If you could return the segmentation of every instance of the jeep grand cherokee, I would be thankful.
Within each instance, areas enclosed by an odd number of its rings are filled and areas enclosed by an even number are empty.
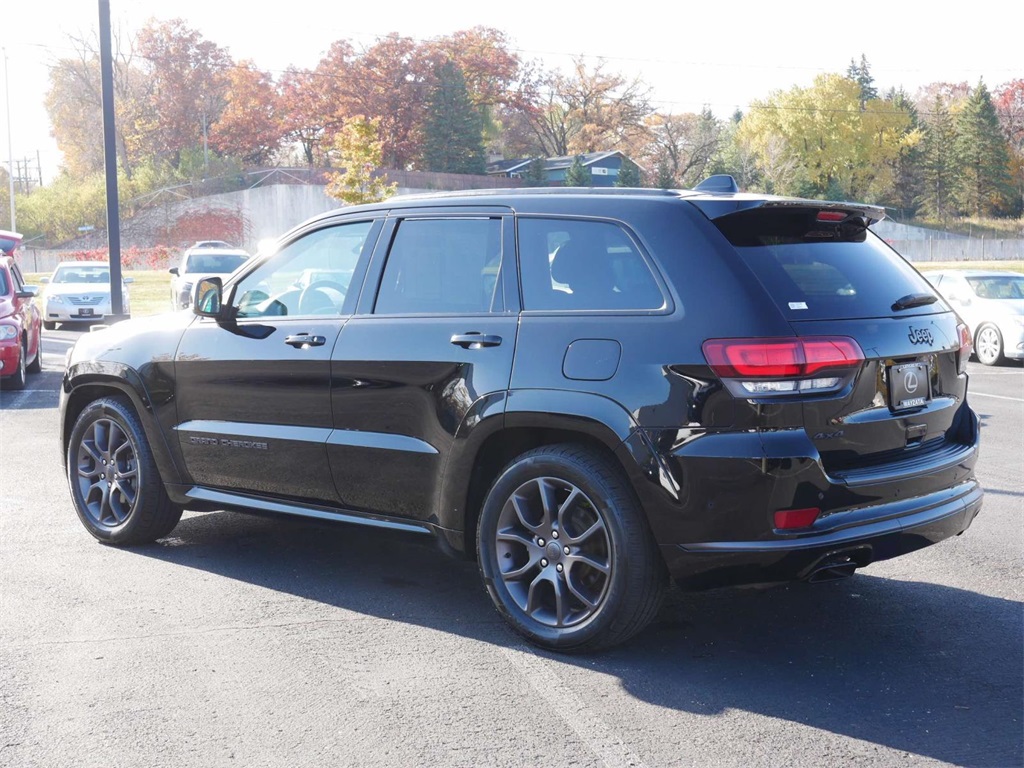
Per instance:
[[[868,229],[884,212],[871,206],[698,189],[691,191],[548,189],[418,196],[339,210],[307,221],[225,282],[213,276],[197,285],[195,312],[133,320],[81,337],[69,357],[61,397],[63,453],[76,512],[92,536],[118,546],[148,542],[169,534],[185,509],[258,511],[369,525],[433,535],[449,550],[475,558],[494,605],[517,632],[540,646],[562,650],[592,649],[624,641],[653,618],[668,576],[689,587],[834,579],[965,531],[981,507],[982,492],[974,476],[980,429],[966,398],[970,336],[953,311],[917,272]]]

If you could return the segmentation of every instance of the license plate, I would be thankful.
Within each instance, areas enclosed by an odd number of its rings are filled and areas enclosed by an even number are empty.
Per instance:
[[[911,363],[891,366],[889,370],[889,386],[891,407],[895,410],[900,410],[923,406],[930,400],[930,385],[928,373],[928,366],[924,363]]]
[[[94,310],[91,308],[83,308],[78,311],[78,316],[83,317],[90,317],[94,316]]]

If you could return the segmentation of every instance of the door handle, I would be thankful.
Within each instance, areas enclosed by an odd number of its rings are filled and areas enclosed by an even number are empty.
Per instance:
[[[305,349],[310,347],[323,346],[326,342],[326,337],[318,335],[311,335],[306,333],[287,336],[284,340],[285,344],[301,349]]]
[[[471,332],[464,334],[456,334],[451,337],[450,342],[465,349],[476,349],[499,346],[502,341],[502,337],[495,335],[484,334],[477,332]]]

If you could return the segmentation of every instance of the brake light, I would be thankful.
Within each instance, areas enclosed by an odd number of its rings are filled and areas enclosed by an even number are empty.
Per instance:
[[[747,397],[810,393],[826,393],[841,389],[864,360],[864,355],[856,341],[847,337],[794,337],[767,339],[714,339],[706,341],[702,346],[705,357],[711,368],[727,385],[734,394]]]
[[[965,373],[967,369],[967,363],[973,351],[973,341],[968,327],[964,324],[960,323],[957,328],[959,338],[958,373],[961,374]]]
[[[848,214],[841,211],[823,210],[818,212],[816,220],[820,222],[839,222],[845,220]]]
[[[776,529],[797,529],[811,527],[821,512],[819,508],[804,508],[806,509],[782,510],[774,512],[774,525]]]

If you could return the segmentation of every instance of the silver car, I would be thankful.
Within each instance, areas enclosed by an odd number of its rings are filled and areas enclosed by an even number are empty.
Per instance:
[[[50,277],[40,280],[47,285],[43,292],[42,302],[44,306],[43,325],[48,330],[54,329],[57,324],[102,323],[112,312],[109,265],[105,262],[93,261],[61,261]],[[130,314],[130,300],[127,284],[134,279],[127,277],[122,280],[122,309],[124,314]]]
[[[170,288],[172,306],[176,309],[188,308],[191,304],[193,287],[200,279],[211,276],[220,276],[225,278],[249,259],[249,253],[242,249],[213,245],[221,241],[203,241],[186,250],[179,266],[170,268],[169,272],[173,275]]]
[[[1006,359],[1024,360],[1024,274],[1012,271],[963,269],[959,270],[933,271],[923,273],[968,326],[972,335],[978,360],[985,365],[995,365]]]

